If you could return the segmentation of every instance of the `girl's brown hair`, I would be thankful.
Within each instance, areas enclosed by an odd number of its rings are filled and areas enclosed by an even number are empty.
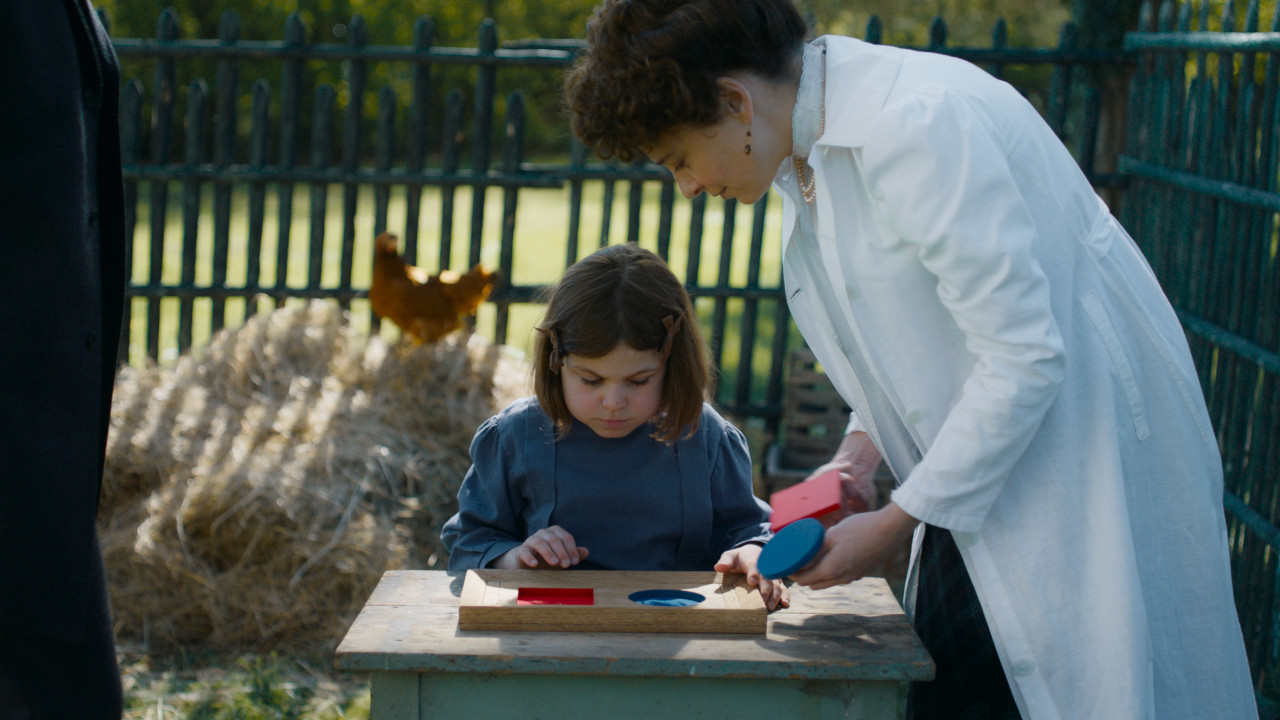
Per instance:
[[[638,351],[661,350],[671,335],[659,410],[654,419],[654,439],[669,443],[696,430],[711,374],[698,321],[685,288],[660,257],[633,244],[604,247],[571,266],[550,292],[547,310],[534,342],[534,389],[542,409],[554,420],[558,436],[566,434],[573,420],[564,399],[559,364],[565,354],[594,358],[605,356],[621,342]],[[667,325],[675,326],[670,334]]]
[[[684,126],[703,127],[721,120],[722,111],[717,83],[720,77],[749,71],[770,80],[783,80],[799,70],[795,62],[807,30],[803,19],[790,0],[604,0],[587,26],[586,47],[566,76],[564,93],[574,134],[601,157],[615,156],[627,163],[671,129]]]

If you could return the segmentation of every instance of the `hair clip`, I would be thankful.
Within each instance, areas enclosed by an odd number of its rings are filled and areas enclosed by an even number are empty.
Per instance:
[[[663,318],[662,322],[667,331],[662,345],[658,352],[660,362],[665,362],[669,357],[672,347],[675,334],[679,331],[683,317],[682,313],[681,315],[669,315]]]
[[[534,329],[547,337],[550,343],[551,347],[549,359],[549,370],[553,373],[558,374],[562,365],[562,351],[559,339],[554,329],[545,328],[538,326]]]

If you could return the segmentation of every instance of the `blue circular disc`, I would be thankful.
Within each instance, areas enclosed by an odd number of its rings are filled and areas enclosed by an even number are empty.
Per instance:
[[[682,590],[660,589],[636,591],[627,597],[634,602],[645,605],[663,607],[679,607],[696,605],[704,601],[705,597],[697,593]]]
[[[758,559],[758,569],[765,578],[772,579],[784,578],[805,567],[819,551],[822,546],[826,528],[816,518],[804,518],[788,525],[780,530],[764,547]]]

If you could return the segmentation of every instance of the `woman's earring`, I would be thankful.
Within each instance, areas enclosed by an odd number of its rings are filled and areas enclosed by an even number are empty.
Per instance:
[[[745,154],[750,155],[751,153],[751,145],[749,139],[751,138],[752,134],[749,128],[746,133],[748,140],[745,146]]]

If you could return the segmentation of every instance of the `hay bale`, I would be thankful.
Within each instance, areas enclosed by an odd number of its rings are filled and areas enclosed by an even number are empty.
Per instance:
[[[117,635],[160,653],[193,646],[222,652],[335,645],[385,569],[441,566],[444,557],[439,528],[456,509],[456,491],[469,463],[468,446],[478,424],[512,400],[528,393],[528,366],[510,352],[473,335],[455,335],[430,346],[358,336],[336,304],[314,301],[254,316],[244,326],[215,335],[200,357],[185,354],[173,367],[123,368],[117,379],[100,514],[100,529]]]

